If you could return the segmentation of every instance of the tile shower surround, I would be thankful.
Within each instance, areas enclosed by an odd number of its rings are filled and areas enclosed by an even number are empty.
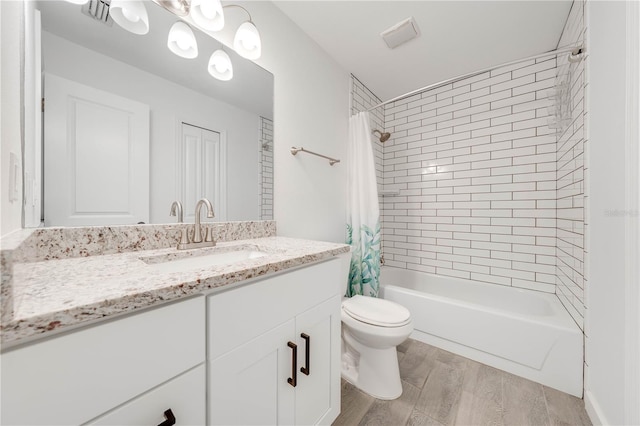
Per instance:
[[[385,127],[393,136],[384,148],[383,188],[399,190],[399,195],[383,198],[385,257],[388,265],[486,282],[555,293],[556,249],[556,134],[547,124],[553,100],[548,100],[548,92],[555,84],[556,58],[543,58],[501,68],[392,103],[385,108]]]
[[[556,134],[547,124],[553,117],[553,100],[548,100],[549,90],[555,86],[556,58],[545,58],[499,69],[395,102],[385,108],[385,131],[392,131],[392,139],[384,145],[382,189],[400,191],[396,197],[382,197],[383,244],[386,264],[411,269],[551,292],[556,292]],[[380,101],[353,77],[352,112],[368,108]]]
[[[585,267],[588,254],[588,219],[584,207],[587,197],[588,151],[586,94],[588,59],[570,65],[565,54],[555,58],[530,61],[499,69],[395,102],[384,107],[384,119],[379,118],[383,107],[372,111],[372,127],[392,132],[392,138],[382,146],[373,136],[379,190],[399,190],[397,197],[381,197],[382,240],[383,254],[388,265],[555,293],[580,327],[584,329],[584,289],[588,282],[588,272]],[[585,41],[584,0],[575,0],[557,46],[577,45]],[[558,89],[571,70],[569,83],[571,119],[557,134],[546,125],[556,120],[556,99],[549,99],[549,88]],[[372,107],[382,101],[352,75],[352,114]],[[384,151],[382,161],[377,157]]]
[[[571,119],[559,134],[556,153],[557,163],[557,241],[556,293],[564,306],[583,330],[585,310],[584,291],[587,280],[585,265],[588,249],[585,244],[588,225],[588,221],[585,215],[585,192],[588,173],[588,165],[585,159],[588,147],[586,131],[587,113],[585,96],[586,88],[586,70],[588,66],[588,59],[572,64],[568,62],[567,54],[559,57],[556,86],[567,80],[565,76],[570,72],[571,78],[568,89],[571,114]],[[586,39],[586,31],[584,15],[585,1],[575,0],[573,4],[559,44],[561,46],[579,44]]]
[[[273,121],[264,117],[260,117],[260,132],[261,136],[260,143],[260,174],[259,174],[261,194],[260,205],[260,210],[261,220],[273,220]]]

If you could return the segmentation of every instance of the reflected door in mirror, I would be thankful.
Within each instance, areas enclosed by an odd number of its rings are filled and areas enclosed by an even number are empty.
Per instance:
[[[45,137],[44,142],[45,168],[44,172],[46,185],[44,203],[45,226],[72,226],[149,223],[149,109],[147,105],[49,74],[45,74],[46,97],[45,102]]]
[[[182,162],[178,165],[182,179],[182,199],[185,212],[185,220],[192,223],[195,219],[194,211],[198,199],[206,198],[213,203],[216,221],[226,220],[226,199],[225,195],[226,183],[226,172],[224,168],[226,161],[226,148],[219,132],[188,124],[182,122],[181,152]]]

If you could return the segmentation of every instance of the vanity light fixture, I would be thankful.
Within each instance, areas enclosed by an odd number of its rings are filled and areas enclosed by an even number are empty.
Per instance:
[[[248,59],[258,59],[261,55],[261,40],[257,29],[251,20],[241,24],[236,33],[234,39],[234,48],[238,54]]]
[[[183,17],[189,15],[191,2],[190,0],[152,0],[156,3],[177,16]]]
[[[252,20],[250,13],[243,7],[238,5],[226,5],[222,8],[235,7],[244,10],[249,16],[249,20],[240,25],[235,35],[233,45],[236,52],[241,56],[248,59],[258,59],[261,55],[261,39],[258,31]]]
[[[233,67],[229,56],[223,49],[219,49],[214,52],[211,56],[209,60],[208,67],[208,72],[215,78],[222,81],[227,81],[232,79],[233,75]]]
[[[140,35],[148,34],[149,28],[149,21],[146,9],[143,3],[138,0],[112,0],[109,7],[109,13],[111,17],[116,23],[129,32]]]
[[[90,0],[66,0],[67,2],[79,5],[83,5],[87,3]]]
[[[191,0],[191,10],[190,14],[195,23],[206,30],[213,31],[220,31],[224,26],[224,18],[223,9],[220,0]]]
[[[171,28],[169,32],[167,46],[173,53],[181,57],[189,59],[196,58],[198,55],[198,48],[194,33],[190,27],[185,23],[181,21],[177,21]]]

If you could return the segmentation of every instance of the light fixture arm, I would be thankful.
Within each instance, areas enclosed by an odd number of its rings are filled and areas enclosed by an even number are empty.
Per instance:
[[[248,14],[249,18],[249,22],[253,23],[251,15],[247,9],[242,6],[234,4],[230,4],[228,5],[223,5],[222,7],[223,9],[227,8],[231,8],[234,7],[239,8],[243,10]]]

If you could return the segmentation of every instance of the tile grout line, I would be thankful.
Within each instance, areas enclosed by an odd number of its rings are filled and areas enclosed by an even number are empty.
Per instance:
[[[546,414],[547,412],[547,418],[549,422],[550,425],[551,423],[551,416],[550,416],[548,404],[546,392],[544,386],[541,385],[542,389],[543,396],[545,404]]]

